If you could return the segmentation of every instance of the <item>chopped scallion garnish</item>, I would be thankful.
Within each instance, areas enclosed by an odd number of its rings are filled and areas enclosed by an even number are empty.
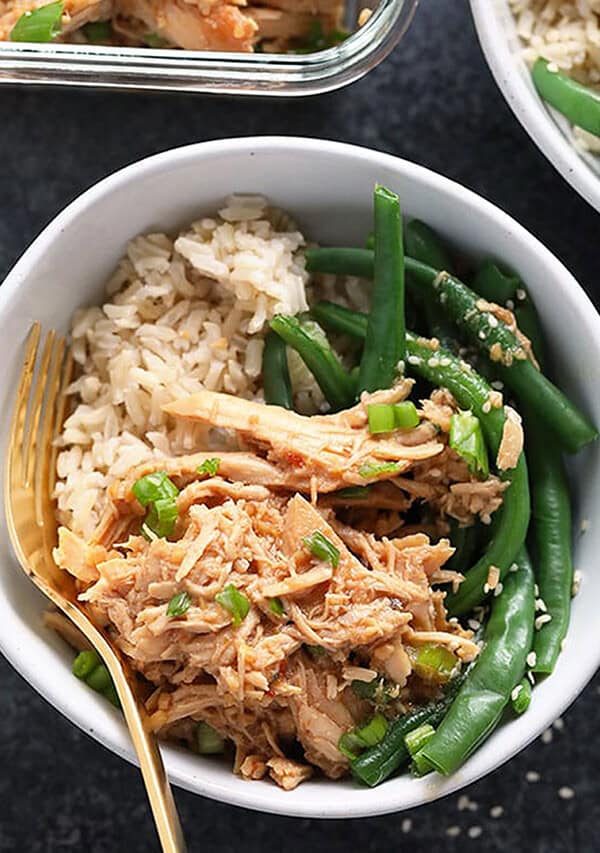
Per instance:
[[[59,0],[31,10],[25,11],[18,19],[10,33],[10,40],[20,42],[31,42],[42,43],[52,41],[61,31],[61,20],[64,5],[63,0]]]
[[[362,726],[349,731],[342,735],[338,742],[338,749],[351,761],[357,758],[361,751],[366,748],[377,745],[384,737],[387,731],[388,723],[385,717],[380,713],[376,713],[369,722]]]
[[[282,616],[285,614],[285,610],[283,604],[279,598],[271,598],[268,605],[270,611],[277,616]]]
[[[329,563],[335,568],[339,565],[340,553],[339,549],[328,539],[320,531],[316,530],[310,535],[303,538],[303,543],[313,555],[318,559]]]
[[[182,592],[175,594],[170,600],[167,607],[167,616],[171,618],[182,616],[188,611],[192,603],[191,597],[187,591],[182,591]]]
[[[390,432],[395,429],[395,414],[393,405],[389,404],[371,404],[367,406],[368,426],[370,434],[376,434]]]
[[[352,500],[362,500],[368,497],[370,490],[370,486],[351,486],[340,489],[332,494],[336,497]]]
[[[413,402],[407,400],[400,403],[394,404],[393,409],[394,407],[395,426],[400,429],[406,429],[413,428],[419,425],[420,422],[416,407]]]
[[[220,459],[215,457],[207,459],[198,467],[197,472],[201,474],[206,474],[211,477],[215,476],[219,470],[220,464]]]
[[[203,722],[199,722],[196,728],[196,745],[198,753],[206,755],[215,754],[221,754],[224,750],[225,741],[223,737],[211,726],[207,723]]]
[[[132,488],[133,493],[141,505],[149,508],[141,528],[141,532],[147,539],[151,540],[156,537],[168,537],[173,534],[178,515],[176,498],[179,494],[179,490],[164,471],[159,471],[148,474],[136,481]]]
[[[421,678],[427,681],[443,682],[448,681],[451,677],[458,664],[458,659],[453,653],[443,646],[432,644],[426,644],[419,649],[414,664],[414,671]]]
[[[392,462],[386,462],[384,463],[366,463],[361,466],[359,470],[359,475],[365,479],[378,476],[382,474],[391,474],[399,472],[399,467],[398,463]]]
[[[487,451],[484,438],[479,419],[469,411],[462,411],[452,415],[451,419],[449,439],[449,446],[455,450],[467,463],[469,470],[475,475],[485,478],[489,475],[489,467]]]
[[[246,596],[242,593],[232,584],[228,584],[222,591],[215,596],[215,600],[232,615],[233,626],[239,626],[248,614],[250,607],[250,603]]]
[[[409,753],[413,758],[425,745],[435,733],[435,729],[429,724],[425,723],[412,730],[405,736],[404,740]]]

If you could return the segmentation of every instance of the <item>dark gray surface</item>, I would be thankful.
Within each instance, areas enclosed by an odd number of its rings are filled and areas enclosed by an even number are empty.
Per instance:
[[[404,156],[464,183],[515,216],[564,261],[598,304],[600,300],[596,266],[598,218],[539,154],[505,105],[483,61],[464,0],[425,0],[409,35],[393,56],[371,75],[349,89],[317,99],[291,102],[228,101],[208,98],[52,91],[0,90],[1,169],[0,278],[39,231],[66,203],[101,177],[142,156],[195,141],[229,136],[274,133],[316,136],[352,142]],[[176,795],[191,851],[239,851],[339,853],[347,851],[525,850],[540,853],[600,850],[600,809],[597,780],[600,752],[597,708],[600,688],[591,684],[566,716],[564,732],[556,732],[552,744],[535,743],[511,763],[466,791],[478,805],[477,811],[459,811],[457,795],[406,814],[368,820],[327,823],[262,816],[207,801],[179,791]],[[138,773],[74,728],[40,699],[4,661],[0,659],[0,851],[147,851],[158,849]],[[557,793],[564,784],[574,788],[575,798],[566,802]],[[490,819],[489,808],[500,803],[505,811],[501,819]],[[456,841],[445,834],[449,825],[463,828]],[[481,826],[480,838],[468,838],[467,829]],[[401,832],[406,816],[413,820],[409,835]],[[538,770],[540,781],[527,782],[526,773]]]

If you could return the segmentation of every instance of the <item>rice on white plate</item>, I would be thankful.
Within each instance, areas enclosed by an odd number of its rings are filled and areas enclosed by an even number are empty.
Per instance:
[[[171,422],[162,410],[163,404],[203,389],[222,391],[252,399],[263,399],[260,378],[264,337],[271,317],[278,312],[293,313],[307,309],[307,275],[304,266],[305,239],[285,213],[270,206],[263,196],[230,196],[216,218],[201,218],[173,238],[161,232],[134,238],[107,285],[108,302],[76,311],[72,326],[72,350],[79,374],[69,389],[74,405],[59,441],[56,493],[59,521],[86,537],[91,535],[104,508],[106,489],[114,478],[123,476],[128,469],[153,457],[173,455],[226,442],[227,436],[208,436],[203,427]],[[296,353],[288,354],[298,410],[308,413],[326,408],[321,392]],[[343,284],[345,300],[354,307],[366,308],[360,281],[350,278]],[[322,295],[340,295],[334,277],[323,280]]]
[[[523,56],[530,68],[540,56],[545,59],[557,70],[561,70],[577,81],[596,89],[600,88],[600,0],[507,0],[516,20],[517,32],[524,45]],[[578,127],[573,128],[575,140],[584,150],[600,153],[600,138]]]

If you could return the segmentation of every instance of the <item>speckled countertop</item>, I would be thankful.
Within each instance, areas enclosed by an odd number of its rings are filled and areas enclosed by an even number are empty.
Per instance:
[[[0,279],[41,228],[69,201],[100,178],[136,159],[173,146],[219,137],[271,133],[317,136],[361,144],[411,159],[462,182],[512,214],[563,260],[598,304],[600,300],[597,266],[599,216],[574,194],[532,144],[505,105],[483,61],[465,0],[424,0],[410,33],[392,57],[366,78],[349,89],[318,98],[291,102],[223,100],[195,97],[0,88],[0,178],[2,213],[0,217]],[[598,774],[600,763],[600,679],[595,679],[553,731],[500,770],[458,795],[404,814],[359,821],[316,822],[253,814],[177,791],[176,796],[191,852],[298,853],[309,849],[315,853],[386,853],[390,851],[527,851],[531,853],[581,853],[600,850],[600,805]],[[158,849],[139,773],[73,727],[38,697],[7,663],[0,659],[0,850],[36,853],[71,851],[144,853]],[[575,794],[567,800],[558,793],[565,785]]]

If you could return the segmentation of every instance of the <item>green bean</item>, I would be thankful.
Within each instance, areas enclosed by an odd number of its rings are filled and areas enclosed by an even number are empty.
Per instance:
[[[271,327],[286,343],[297,351],[314,377],[331,407],[335,411],[348,408],[355,399],[355,384],[349,373],[345,370],[332,350],[323,332],[315,322],[303,316],[294,316],[276,315],[271,322]]]
[[[405,250],[407,255],[436,269],[452,271],[452,262],[439,236],[427,225],[419,220],[414,219],[405,226]]]
[[[78,653],[73,663],[72,670],[74,675],[85,682],[88,686],[108,699],[115,707],[120,708],[120,702],[110,675],[108,669],[95,650],[85,650]]]
[[[287,409],[293,410],[293,396],[287,360],[286,345],[283,339],[273,331],[269,331],[265,339],[262,363],[262,374],[265,403],[272,405],[278,405]]]
[[[366,337],[368,319],[367,315],[327,300],[321,300],[312,306],[311,313],[320,325],[327,330],[350,336],[363,341]]]
[[[455,771],[493,730],[510,700],[513,687],[522,678],[531,646],[535,603],[533,571],[524,549],[518,558],[518,569],[507,576],[501,594],[493,600],[491,614],[486,627],[484,647],[445,717],[421,753],[439,772],[448,775]]]
[[[487,258],[478,269],[473,280],[473,290],[485,299],[491,302],[495,302],[500,305],[505,305],[507,301],[514,300],[516,292],[521,283],[519,277],[509,271],[504,269],[493,260]]]
[[[373,391],[393,385],[398,373],[398,367],[405,355],[404,267],[400,206],[398,197],[382,186],[376,186],[374,199],[375,239],[373,279],[374,283],[365,342],[360,364],[358,392]]]
[[[522,400],[526,400],[556,436],[562,447],[573,454],[598,437],[598,433],[595,427],[528,359],[519,341],[508,326],[478,304],[480,297],[456,278],[444,272],[437,271],[407,256],[405,260],[406,271],[411,274],[407,280],[424,288],[448,316],[492,362],[499,376]],[[346,257],[343,249],[313,250],[307,255],[307,267],[312,270],[320,269],[320,251],[326,251],[325,261],[330,272],[336,264],[340,273],[348,273],[355,265],[361,267],[363,275],[366,271],[368,250],[351,250],[352,254]]]
[[[530,517],[529,487],[525,457],[522,453],[515,469],[501,473],[501,477],[510,481],[510,485],[504,493],[502,506],[495,515],[492,537],[483,555],[468,571],[457,592],[447,594],[446,607],[453,615],[462,615],[480,603],[486,597],[485,586],[491,566],[498,568],[502,580],[515,559],[525,540]],[[493,455],[497,455],[501,440],[506,416],[503,409],[492,408],[488,411],[489,396],[492,390],[488,383],[466,363],[442,348],[432,349],[432,343],[407,331],[407,367],[435,385],[448,388],[463,409],[470,409],[480,420],[487,443]],[[365,317],[356,312],[321,301],[314,308],[325,327],[352,334],[364,329]],[[355,336],[364,337],[364,333]]]
[[[593,135],[600,136],[600,94],[559,71],[551,71],[548,62],[540,57],[535,63],[532,70],[532,78],[537,91],[544,100],[560,112],[573,124],[584,129]]]
[[[569,623],[573,575],[571,503],[567,478],[562,464],[560,450],[548,435],[544,424],[526,412],[526,426],[527,450],[531,465],[532,511],[532,523],[535,543],[536,579],[544,610],[538,613],[538,617],[548,614],[551,618],[536,630],[533,648],[536,655],[536,662],[532,670],[539,673],[551,673],[560,654],[562,642],[566,635]]]
[[[373,279],[374,255],[371,249],[333,247],[329,248],[308,249],[305,254],[307,272],[318,272],[337,275],[348,275],[362,278]],[[405,255],[405,263],[407,259]]]
[[[528,293],[524,291],[525,295],[525,299],[517,299],[514,310],[515,319],[520,330],[531,342],[533,353],[541,368],[544,369],[545,355],[545,347],[543,337],[535,307]]]
[[[381,742],[363,752],[358,758],[350,763],[353,776],[371,787],[378,785],[395,772],[400,766],[408,761],[409,754],[405,741],[405,736],[424,724],[437,725],[445,716],[465,679],[464,673],[458,675],[449,683],[443,696],[438,700],[430,703],[412,712],[397,718],[391,722]]]

